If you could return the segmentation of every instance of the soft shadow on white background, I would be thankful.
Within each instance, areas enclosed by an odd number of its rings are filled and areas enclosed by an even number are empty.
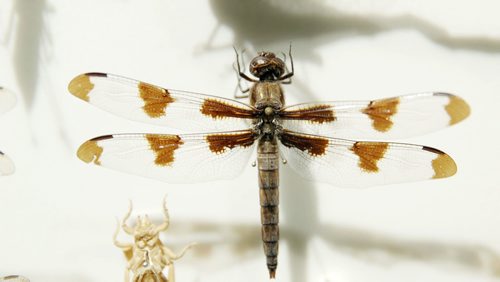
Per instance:
[[[243,1],[215,0],[198,2],[119,0],[107,1],[17,0],[0,4],[0,84],[16,91],[20,102],[16,108],[0,118],[3,131],[0,147],[16,162],[17,174],[0,179],[0,275],[23,274],[35,281],[122,281],[125,262],[122,253],[111,243],[117,217],[124,216],[129,198],[135,202],[135,214],[147,213],[160,221],[162,197],[167,194],[172,226],[164,236],[165,243],[177,251],[193,239],[201,243],[176,264],[177,281],[266,281],[267,273],[260,238],[257,172],[251,166],[235,180],[189,185],[173,185],[84,164],[75,157],[75,150],[84,140],[102,134],[131,132],[178,132],[170,129],[136,123],[110,115],[78,100],[67,92],[67,83],[78,73],[97,71],[116,73],[171,88],[217,95],[231,98],[237,83],[232,66],[234,59],[233,45],[247,51],[247,62],[255,50],[287,51],[289,43],[293,44],[296,73],[293,84],[285,87],[289,104],[314,100],[338,100],[371,99],[430,90],[447,91],[459,94],[471,104],[472,116],[461,124],[429,135],[404,141],[424,144],[442,149],[454,157],[459,167],[458,175],[448,179],[358,190],[341,189],[302,180],[285,165],[281,171],[281,241],[277,281],[482,281],[500,281],[500,188],[497,181],[499,150],[495,143],[499,136],[496,113],[500,103],[500,21],[497,16],[500,5],[495,1],[409,1],[397,0],[367,1],[275,0]]]

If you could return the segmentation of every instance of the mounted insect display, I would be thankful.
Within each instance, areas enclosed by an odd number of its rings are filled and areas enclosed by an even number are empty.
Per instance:
[[[14,107],[16,103],[16,99],[13,93],[4,88],[0,86],[0,115],[8,111]],[[12,175],[15,171],[15,167],[13,162],[7,155],[0,151],[0,175]]]
[[[128,262],[125,271],[125,282],[133,281],[134,282],[146,282],[150,281],[165,282],[175,282],[174,261],[182,257],[186,252],[190,248],[195,244],[193,243],[185,247],[179,255],[177,255],[167,247],[163,243],[160,239],[160,233],[166,231],[169,226],[169,217],[168,210],[166,206],[166,199],[164,199],[163,204],[164,221],[159,226],[150,221],[148,215],[138,216],[135,226],[131,227],[126,223],[130,216],[132,211],[132,202],[130,202],[128,212],[121,222],[121,227],[125,233],[134,237],[134,243],[123,243],[118,241],[117,237],[120,230],[120,225],[118,225],[115,233],[113,239],[116,246],[122,249]],[[168,266],[168,279],[164,276],[163,271]],[[134,273],[130,281],[130,272]]]
[[[256,148],[261,212],[262,238],[270,278],[276,276],[279,233],[278,191],[280,162],[286,163],[304,178],[345,187],[362,187],[449,177],[456,173],[457,167],[452,158],[440,150],[425,146],[377,141],[355,141],[343,138],[363,139],[374,138],[382,140],[414,136],[436,130],[459,122],[469,115],[469,105],[459,97],[448,93],[430,92],[370,101],[332,102],[317,102],[286,106],[282,84],[290,83],[294,72],[292,55],[290,50],[290,73],[283,60],[270,52],[259,52],[248,68],[255,79],[241,71],[237,55],[237,68],[239,76],[253,84],[247,93],[249,104],[219,97],[168,89],[115,75],[103,73],[88,73],[77,76],[69,83],[69,91],[77,97],[110,112],[133,120],[206,133],[183,134],[114,134],[93,138],[80,146],[76,155],[83,161],[174,183],[182,183],[235,178],[246,167],[253,152]]]

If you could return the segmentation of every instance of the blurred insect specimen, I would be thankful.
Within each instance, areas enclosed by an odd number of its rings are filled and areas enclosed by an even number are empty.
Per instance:
[[[134,282],[175,282],[174,266],[173,261],[183,257],[186,251],[194,245],[193,243],[185,247],[179,255],[177,255],[162,243],[159,237],[161,232],[167,231],[169,224],[169,217],[168,210],[166,206],[166,199],[164,199],[163,205],[164,221],[158,226],[151,222],[148,216],[138,216],[135,227],[128,226],[126,222],[130,216],[132,209],[132,204],[130,201],[129,209],[126,215],[121,222],[121,226],[125,233],[134,237],[134,243],[123,243],[118,241],[117,237],[120,230],[120,225],[118,225],[113,239],[116,246],[122,249],[128,262],[125,272],[125,282],[133,281]],[[168,280],[163,273],[164,267],[168,267]],[[133,273],[132,281],[130,279],[129,272]]]
[[[8,111],[14,107],[16,103],[16,99],[14,94],[6,89],[0,86],[0,114],[4,113]],[[0,150],[0,175],[9,175],[15,173],[15,168],[14,164],[10,158],[2,152]]]
[[[9,275],[11,276],[0,277],[0,281],[9,282],[29,282],[30,280],[25,277],[17,275]]]
[[[2,152],[0,150],[0,175],[10,175],[14,173],[15,171],[15,167],[12,160],[6,155]]]
[[[249,97],[249,104],[219,97],[162,88],[154,85],[110,74],[100,73],[88,73],[77,76],[69,83],[69,91],[77,97],[108,111],[130,119],[182,129],[209,132],[177,135],[163,134],[114,134],[93,138],[80,146],[77,155],[82,161],[171,182],[181,183],[235,178],[244,169],[256,147],[260,194],[262,238],[270,277],[274,279],[277,267],[279,224],[279,172],[280,158],[304,178],[346,187],[362,187],[449,177],[456,173],[456,164],[450,156],[440,150],[425,146],[399,143],[358,141],[343,138],[367,139],[374,138],[383,140],[419,135],[458,123],[469,115],[470,109],[466,102],[459,97],[448,93],[429,92],[369,101],[321,102],[285,106],[285,98],[281,84],[289,84],[294,73],[292,55],[290,49],[291,72],[286,66],[284,61],[271,52],[260,52],[250,63],[249,69],[254,78],[241,71],[237,53],[237,71],[240,77],[254,84],[250,89],[242,89],[243,95],[237,97]]]

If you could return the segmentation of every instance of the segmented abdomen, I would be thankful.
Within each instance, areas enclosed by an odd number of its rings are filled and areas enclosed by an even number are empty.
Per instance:
[[[275,138],[274,140],[259,141],[258,152],[258,161],[259,179],[262,232],[262,237],[270,278],[274,278],[277,266],[278,245],[279,237],[279,213],[278,209],[279,201],[279,157],[277,144]]]

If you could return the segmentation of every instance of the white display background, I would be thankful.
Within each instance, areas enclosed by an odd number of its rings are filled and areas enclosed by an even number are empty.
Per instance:
[[[287,51],[289,43],[293,43],[296,76],[293,85],[285,87],[288,103],[323,100],[372,99],[430,90],[447,91],[460,95],[471,104],[472,116],[460,124],[435,133],[405,141],[437,147],[451,154],[459,166],[458,175],[447,179],[358,190],[342,189],[302,180],[285,165],[281,171],[281,240],[277,281],[303,282],[500,281],[500,149],[499,143],[500,75],[500,3],[494,0],[464,1],[358,0],[301,1],[247,0],[176,1],[170,0],[90,0],[82,1],[46,0],[0,1],[0,83],[18,94],[18,107],[0,117],[0,149],[10,155],[17,167],[16,175],[0,178],[0,275],[22,274],[34,281],[123,281],[125,258],[111,242],[117,219],[126,213],[129,199],[134,201],[134,215],[148,213],[158,222],[161,218],[161,200],[167,194],[172,226],[163,238],[166,245],[177,251],[193,240],[200,244],[176,263],[177,281],[266,281],[268,276],[260,239],[257,170],[249,165],[242,176],[230,181],[182,185],[173,185],[82,163],[76,156],[76,150],[83,141],[101,134],[176,131],[134,122],[108,114],[70,95],[66,85],[77,74],[93,71],[110,72],[172,88],[232,98],[236,85],[233,44],[239,49],[246,48],[247,62],[256,50]],[[121,242],[133,239],[121,234]]]

